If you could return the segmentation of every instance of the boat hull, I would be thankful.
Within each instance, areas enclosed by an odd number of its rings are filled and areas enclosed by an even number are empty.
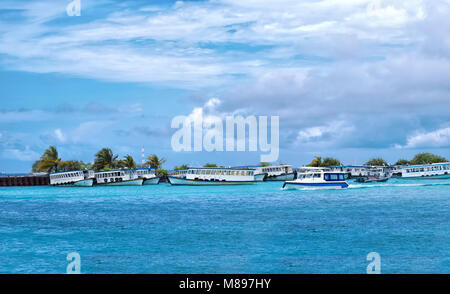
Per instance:
[[[73,184],[73,186],[80,187],[92,187],[93,185],[93,181],[94,183],[93,179],[88,179],[86,180],[82,180],[77,182]]]
[[[370,178],[357,178],[356,177],[355,182],[362,183],[366,183],[381,182],[385,182],[389,180],[389,177],[377,178],[372,178],[368,177]]]
[[[291,172],[293,173],[289,173],[275,176],[269,176],[265,178],[265,181],[289,181],[294,180],[295,174],[294,176],[294,172]]]
[[[96,185],[101,186],[142,186],[143,184],[144,179],[136,179],[132,180],[123,181],[119,182],[107,183],[96,184]]]
[[[59,184],[53,184],[50,186],[59,187],[92,187],[94,182],[93,179],[89,179],[85,180],[81,180],[73,183]]]
[[[144,178],[143,185],[154,185],[159,184],[160,178],[161,177],[153,177],[155,178],[145,179]]]
[[[414,180],[425,179],[450,179],[450,174],[443,174],[441,175],[436,175],[426,176],[408,177],[398,177],[401,179],[406,179],[406,180],[410,179]]]
[[[202,186],[223,185],[247,185],[256,183],[256,181],[214,181],[198,180],[194,180],[169,176],[168,178],[171,185],[181,185]]]
[[[332,183],[303,183],[289,182],[285,182],[283,186],[284,189],[297,189],[301,190],[308,189],[343,189],[348,188],[348,184],[346,182]]]
[[[261,173],[263,174],[258,174],[254,175],[255,181],[260,182],[264,181],[264,180],[267,175],[267,173]]]

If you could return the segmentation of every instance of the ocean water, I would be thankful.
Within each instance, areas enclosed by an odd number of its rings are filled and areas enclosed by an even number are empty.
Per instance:
[[[161,185],[136,187],[94,187],[90,188],[54,187],[0,187],[0,273],[65,273],[68,262],[65,257],[71,252],[78,252],[81,257],[81,273],[366,273],[368,252],[377,252],[381,257],[381,273],[450,273],[450,180],[406,180],[392,179],[385,183],[369,184],[350,183],[350,188],[342,190],[281,190],[282,182],[265,183],[243,186],[196,187]]]

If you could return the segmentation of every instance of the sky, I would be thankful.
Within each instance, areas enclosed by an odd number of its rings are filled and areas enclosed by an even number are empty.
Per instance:
[[[261,152],[174,152],[170,140],[176,130],[170,127],[174,116],[199,114],[223,117],[233,115],[280,116],[279,162],[300,166],[309,163],[314,156],[335,157],[345,164],[361,164],[374,157],[382,157],[392,163],[401,158],[410,159],[418,152],[431,152],[450,158],[450,0],[392,0],[281,0],[139,1],[81,0],[81,16],[69,16],[65,10],[71,0],[1,0],[0,8],[0,172],[27,172],[48,146],[55,144],[62,159],[92,162],[97,151],[107,146],[121,157],[130,154],[140,163],[142,145],[147,155],[156,154],[168,159],[164,167],[169,169],[182,164],[197,166],[208,162],[223,165],[258,164]]]

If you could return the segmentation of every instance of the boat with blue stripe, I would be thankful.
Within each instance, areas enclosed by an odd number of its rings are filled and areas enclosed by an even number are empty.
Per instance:
[[[299,172],[297,178],[291,181],[285,181],[283,185],[283,189],[339,189],[348,188],[348,184],[345,179],[345,172],[336,172],[329,169],[323,168],[306,168],[301,172]]]

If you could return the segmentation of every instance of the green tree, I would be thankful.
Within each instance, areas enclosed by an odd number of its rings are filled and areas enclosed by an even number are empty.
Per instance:
[[[271,166],[271,164],[267,162],[260,162],[259,166],[260,165],[262,167],[266,167]]]
[[[167,176],[168,173],[167,170],[159,168],[160,169],[156,169],[155,174],[156,172],[156,175],[163,177]]]
[[[365,163],[366,166],[387,166],[389,165],[384,159],[380,158],[374,158]]]
[[[146,166],[147,165],[151,167],[151,168],[160,169],[162,166],[166,161],[166,159],[164,158],[157,158],[159,157],[155,154],[152,155],[147,158]]]
[[[68,161],[61,161],[60,164],[60,169],[63,171],[80,170],[81,170],[84,168],[82,162],[75,160],[72,160]]]
[[[310,167],[321,167],[322,165],[322,158],[318,156],[314,156],[316,157],[311,161],[311,163],[306,166]]]
[[[32,165],[32,172],[34,173],[39,172],[38,168],[40,163],[40,160],[36,160]]]
[[[340,161],[337,159],[329,157],[325,158],[320,166],[323,167],[336,166],[340,166],[342,165]]]
[[[118,155],[115,155],[110,148],[103,148],[98,152],[96,153],[95,158],[94,164],[93,166],[94,170],[110,169],[118,166],[118,160],[117,162]]]
[[[188,165],[184,164],[183,164],[179,166],[175,166],[174,169],[175,170],[181,170],[188,169]]]
[[[338,166],[342,165],[340,161],[337,159],[329,157],[327,157],[322,160],[322,157],[318,156],[314,156],[316,157],[311,161],[311,163],[306,166],[311,167],[321,167]]]
[[[408,165],[411,163],[407,160],[403,159],[399,159],[395,164],[396,165]]]
[[[429,164],[436,163],[447,162],[449,161],[445,158],[434,154],[428,153],[420,153],[416,155],[415,156],[410,162],[410,163],[414,165],[423,164]]]
[[[40,159],[40,162],[37,169],[39,171],[43,171],[50,172],[54,171],[54,172],[58,171],[58,168],[60,164],[61,160],[59,157],[58,152],[55,146],[50,146],[50,147],[46,149]]]
[[[132,156],[127,154],[121,162],[122,166],[127,168],[132,169],[136,168],[136,164]]]
[[[207,167],[212,168],[217,167],[217,164],[207,163],[202,167]]]

